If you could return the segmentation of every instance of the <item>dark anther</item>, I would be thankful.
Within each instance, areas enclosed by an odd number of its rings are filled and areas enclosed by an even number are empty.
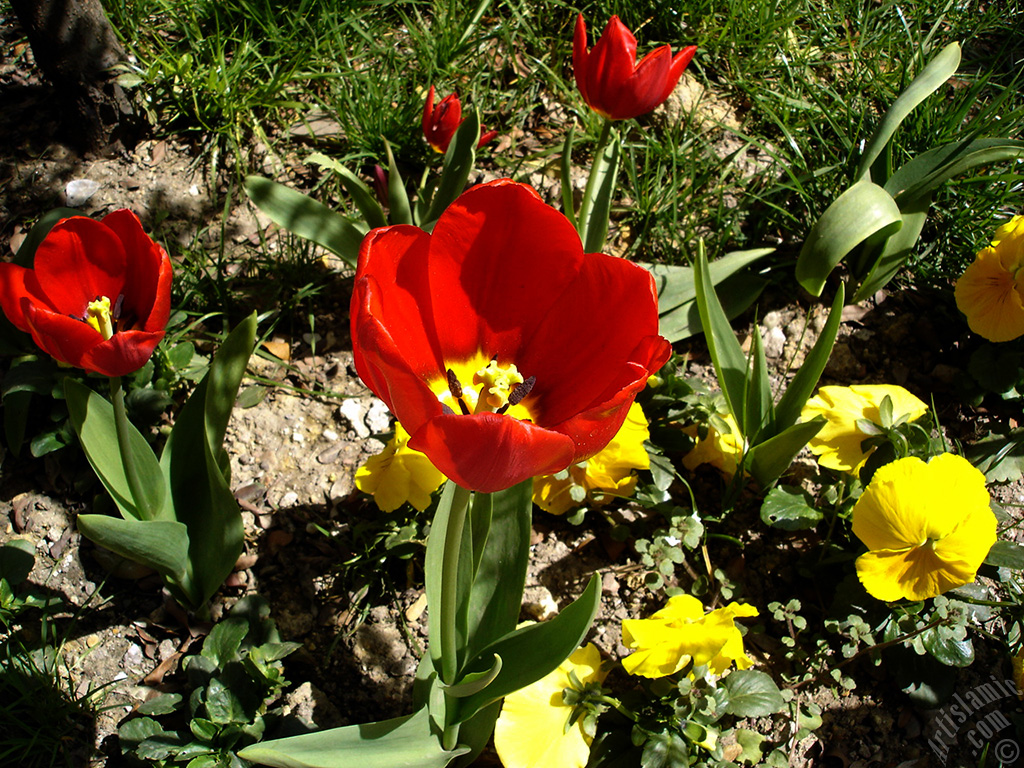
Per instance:
[[[122,313],[124,301],[124,295],[122,292],[118,297],[111,313],[112,318],[116,320],[120,319]]]
[[[459,398],[463,397],[463,392],[461,384],[458,379],[453,370],[449,368],[446,372],[449,390],[455,398]]]
[[[531,376],[522,382],[516,385],[509,395],[508,402],[511,405],[517,405],[531,392],[536,382],[536,376]]]
[[[469,409],[462,397],[459,397],[457,400],[461,411],[463,415],[470,415]]]

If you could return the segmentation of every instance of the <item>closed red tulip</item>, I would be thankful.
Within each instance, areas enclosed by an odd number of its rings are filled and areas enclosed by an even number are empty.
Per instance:
[[[462,118],[461,103],[457,95],[453,93],[445,97],[435,106],[434,102],[435,88],[431,85],[424,107],[422,122],[423,133],[428,143],[437,152],[442,154],[446,152],[457,130],[463,122]],[[482,131],[477,147],[481,147],[497,136],[497,131]]]
[[[588,52],[586,27],[582,14],[577,17],[574,36],[573,65],[577,85],[586,103],[602,116],[614,120],[629,119],[648,113],[665,101],[674,89],[686,67],[694,56],[697,46],[689,46],[673,56],[669,45],[662,46],[649,53],[637,65],[636,60],[637,43],[634,36],[616,15],[611,17],[601,37]]]
[[[502,490],[537,475],[553,474],[598,452],[617,434],[638,391],[671,354],[670,344],[658,334],[657,292],[650,272],[625,260],[601,254],[584,254],[578,234],[565,216],[543,203],[534,189],[505,179],[468,190],[441,215],[431,235],[407,224],[373,230],[362,243],[351,307],[351,324],[356,371],[371,390],[384,401],[410,434],[409,447],[425,453],[441,472],[465,488],[485,492]]]
[[[58,221],[38,247],[32,270],[8,263],[0,264],[0,307],[18,329],[30,333],[38,346],[60,362],[112,377],[130,374],[144,365],[164,335],[169,316],[172,267],[166,252],[146,235],[136,215],[127,210],[116,210],[99,221],[86,217],[74,217]]]

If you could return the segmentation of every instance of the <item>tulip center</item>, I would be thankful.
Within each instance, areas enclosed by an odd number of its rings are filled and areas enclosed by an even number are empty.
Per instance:
[[[445,378],[436,380],[430,385],[440,401],[451,412],[466,415],[489,412],[509,415],[522,420],[532,420],[529,409],[521,403],[530,394],[535,382],[535,377],[524,378],[514,364],[500,364],[496,357],[488,359],[478,354],[474,359],[458,364],[454,364],[446,370]]]
[[[108,340],[114,335],[114,330],[111,303],[108,297],[104,296],[100,296],[88,304],[86,312],[85,321],[95,330],[103,336],[104,340]]]

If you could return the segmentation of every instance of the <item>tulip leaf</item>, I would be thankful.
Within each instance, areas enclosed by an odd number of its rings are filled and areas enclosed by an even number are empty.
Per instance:
[[[849,188],[827,208],[811,229],[799,255],[796,267],[796,279],[807,291],[816,296],[821,294],[827,277],[838,263],[857,246],[866,241],[880,242],[901,229],[903,221],[900,210],[891,196],[884,188],[869,181],[860,181]]]
[[[469,623],[465,646],[467,658],[474,658],[488,646],[515,628],[519,617],[529,558],[533,482],[531,478],[506,490],[490,494],[475,494],[473,520],[474,548],[479,550],[468,599],[467,612]],[[490,513],[489,524],[484,537],[478,536],[475,510],[480,498],[490,496]]]
[[[1012,160],[1024,157],[1024,141],[996,138],[969,138],[932,149],[920,154],[900,167],[885,184],[885,189],[890,192],[902,210],[907,201],[931,195],[944,183],[954,177],[982,165]]]
[[[389,168],[388,177],[389,220],[391,224],[411,224],[415,223],[404,180],[400,173],[389,143],[385,138],[384,143]]]
[[[553,671],[578,648],[589,630],[600,604],[600,580],[595,574],[581,596],[551,620],[515,629],[486,648],[466,669],[470,673],[490,668],[494,654],[503,660],[502,667],[496,678],[484,690],[457,701],[457,713],[449,722],[462,722],[472,717],[479,711],[511,693],[535,682]]]
[[[618,137],[613,136],[604,149],[600,156],[595,158],[591,174],[596,179],[588,217],[583,223],[585,228],[584,253],[596,253],[602,251],[607,233],[611,207],[616,188],[620,158],[620,142]]]
[[[639,264],[651,272],[654,277],[658,295],[659,311],[663,317],[668,313],[684,306],[694,306],[697,295],[693,266],[685,265]],[[746,267],[775,252],[775,248],[760,248],[744,251],[729,252],[709,263],[709,274],[713,285],[718,285],[728,278],[739,273]]]
[[[477,112],[474,107],[468,113],[456,132],[447,150],[440,179],[424,221],[420,223],[423,228],[429,230],[448,206],[458,198],[465,188],[475,161],[475,154],[480,135],[480,122]]]
[[[343,216],[309,197],[284,185],[262,177],[248,176],[245,180],[246,193],[256,206],[270,217],[275,223],[293,233],[327,249],[349,264],[355,266],[364,234]]]
[[[727,318],[731,320],[740,315],[754,303],[768,284],[768,279],[745,273],[740,273],[731,276],[716,284],[716,292]],[[695,300],[659,316],[659,333],[672,343],[704,332],[697,303]]]
[[[145,510],[153,510],[153,519],[169,520],[171,516],[163,475],[153,450],[145,439],[132,424],[127,423],[128,442],[142,489],[150,497],[137,500],[133,498],[118,442],[113,404],[77,380],[66,378],[64,384],[69,418],[78,436],[88,461],[125,519],[142,520]]]
[[[746,408],[747,376],[747,360],[728,320],[712,284],[703,242],[700,241],[694,275],[698,307],[702,324],[705,329],[705,337],[718,380],[730,412],[741,425]]]
[[[387,219],[373,192],[358,176],[336,160],[318,152],[307,157],[307,163],[315,163],[321,167],[330,169],[336,173],[369,227],[374,228],[387,226]]]
[[[742,416],[733,414],[742,426],[742,432],[750,444],[754,444],[763,433],[773,434],[774,424],[774,409],[770,382],[762,338],[759,327],[755,324],[753,333],[749,366],[749,373],[747,390],[744,400],[744,411]]]
[[[185,525],[176,521],[123,519],[101,514],[79,514],[77,520],[77,525],[82,534],[97,544],[123,557],[151,568],[173,583],[183,585],[187,580],[189,537]]]
[[[574,126],[570,125],[566,133],[560,163],[560,172],[562,207],[563,213],[573,226],[577,227],[574,192],[572,182],[572,151],[574,140]]]
[[[874,180],[884,182],[883,173],[874,165],[881,157],[893,135],[906,117],[919,105],[943,85],[957,70],[960,63],[961,53],[959,44],[954,41],[941,50],[921,71],[904,91],[900,94],[887,111],[866,146],[855,177],[858,182]]]
[[[901,213],[902,227],[880,244],[865,244],[864,253],[873,255],[864,261],[873,261],[871,268],[853,297],[853,303],[857,303],[866,299],[873,295],[891,280],[911,255],[926,221],[932,200],[930,194],[913,200],[903,208]]]
[[[275,768],[350,768],[357,765],[361,768],[393,768],[397,766],[414,766],[418,768],[443,768],[453,759],[468,752],[469,748],[461,746],[451,751],[443,749],[437,736],[431,732],[429,716],[425,707],[413,714],[380,722],[347,726],[257,743],[238,752],[238,756],[245,760]]]
[[[458,698],[465,697],[479,692],[491,684],[501,670],[503,662],[499,656],[495,655],[492,667],[484,671],[468,674],[457,683],[450,686],[439,683],[441,687],[448,695]]]
[[[810,421],[795,424],[769,439],[759,443],[750,449],[745,458],[746,469],[764,487],[771,486],[791,465],[793,460],[800,451],[820,430],[826,422],[824,418],[820,416]]]
[[[775,429],[781,432],[796,423],[804,406],[813,393],[830,356],[841,321],[842,310],[845,298],[845,286],[841,283],[832,304],[828,318],[817,340],[779,401],[775,411]]]
[[[223,438],[237,391],[253,348],[256,322],[254,313],[239,324],[225,340],[211,362],[207,373],[180,412],[163,451],[160,463],[171,491],[175,517],[187,526],[189,534],[189,557],[194,585],[193,608],[197,608],[211,596],[231,572],[242,548],[243,527],[239,509],[227,482],[227,457],[222,447]]]

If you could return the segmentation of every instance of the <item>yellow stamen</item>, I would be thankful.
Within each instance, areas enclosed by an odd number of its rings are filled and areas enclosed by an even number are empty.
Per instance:
[[[114,333],[114,329],[111,314],[111,303],[108,297],[102,296],[88,304],[86,314],[86,322],[98,332],[102,335],[105,340],[110,339]]]
[[[493,359],[485,367],[476,371],[473,380],[474,385],[482,385],[481,397],[476,406],[476,412],[487,411],[495,411],[508,403],[508,398],[515,386],[525,381],[514,364],[503,366],[498,365],[497,361]]]
[[[533,421],[528,404],[524,405],[522,401],[530,389],[523,390],[530,382],[526,383],[514,364],[502,365],[484,353],[479,353],[468,359],[460,362],[449,361],[449,369],[455,381],[458,394],[452,391],[447,369],[444,376],[438,376],[430,381],[429,386],[440,402],[449,408],[454,414],[497,412],[522,420]],[[512,396],[518,386],[519,394]],[[509,402],[510,395],[514,402]]]

